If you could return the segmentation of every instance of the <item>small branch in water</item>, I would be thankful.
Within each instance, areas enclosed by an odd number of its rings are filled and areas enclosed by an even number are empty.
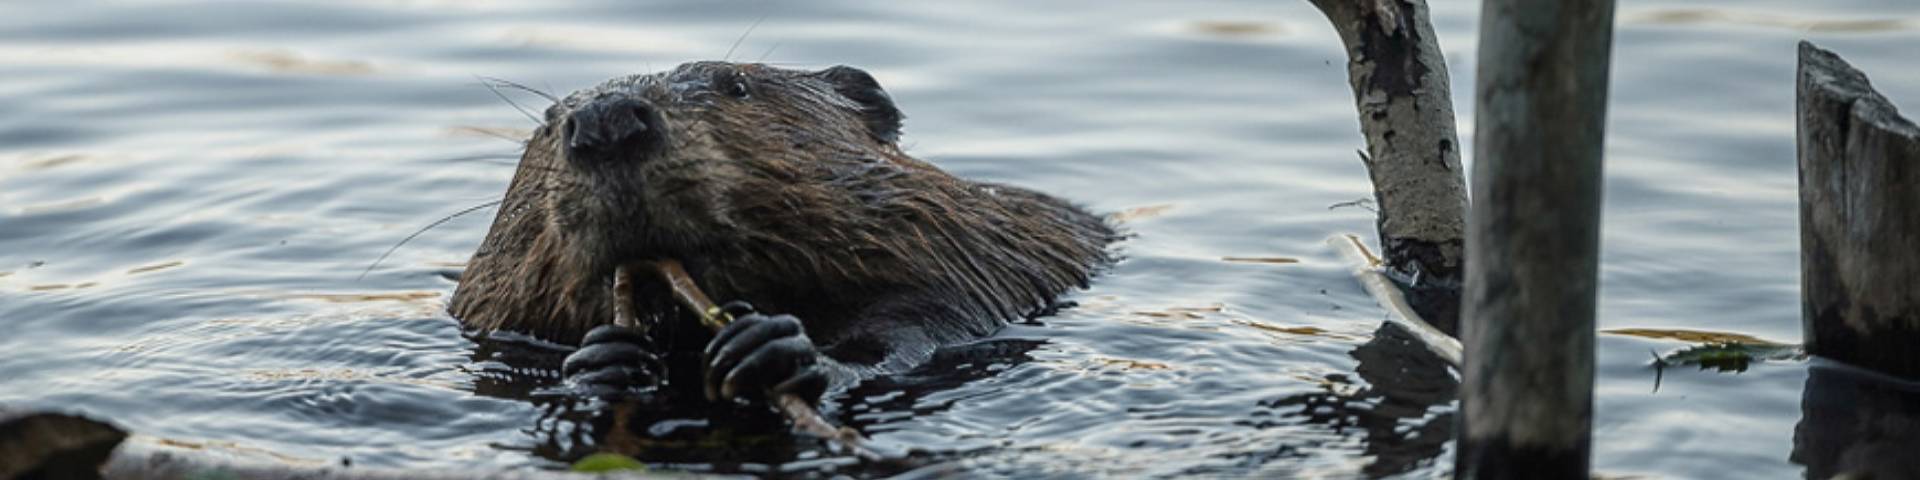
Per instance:
[[[634,301],[632,292],[633,274],[632,269],[626,265],[616,267],[613,286],[613,296],[614,324],[619,327],[630,328],[640,328],[641,326],[634,313]]]
[[[1407,302],[1400,289],[1382,272],[1383,262],[1361,244],[1358,238],[1352,235],[1329,237],[1328,242],[1355,264],[1353,273],[1365,290],[1369,293],[1390,313],[1389,319],[1408,329],[1429,350],[1457,369],[1461,367],[1463,360],[1463,349],[1460,341],[1436,328],[1421,317]]]
[[[771,403],[801,431],[828,441],[867,461],[880,462],[890,460],[867,445],[868,440],[854,429],[836,426],[826,419],[805,399],[791,393],[780,393],[771,398]],[[696,313],[701,324],[716,333],[733,321],[733,317],[715,304],[698,286],[678,260],[664,259],[653,262],[652,267],[668,284],[675,300]],[[622,276],[618,272],[627,271],[625,266],[616,272],[616,285],[620,285]],[[631,307],[616,307],[616,317],[622,309],[631,313]],[[615,297],[624,302],[631,302],[629,293],[626,298]]]

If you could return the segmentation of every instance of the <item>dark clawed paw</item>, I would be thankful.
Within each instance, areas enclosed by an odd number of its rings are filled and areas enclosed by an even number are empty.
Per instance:
[[[566,382],[598,395],[623,391],[629,388],[654,386],[660,377],[661,361],[651,350],[645,334],[637,329],[606,325],[591,330],[583,339],[582,346],[563,361],[562,372]]]
[[[706,395],[711,400],[740,398],[763,399],[782,393],[795,394],[811,402],[817,401],[828,385],[827,376],[819,364],[819,353],[797,318],[789,315],[764,315],[749,311],[739,315],[708,344],[703,358],[706,366],[704,374]]]

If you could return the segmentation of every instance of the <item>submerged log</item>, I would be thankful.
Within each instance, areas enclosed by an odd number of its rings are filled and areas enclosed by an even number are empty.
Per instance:
[[[1347,49],[1349,77],[1368,151],[1361,156],[1374,186],[1379,213],[1377,229],[1388,267],[1421,317],[1451,335],[1457,331],[1467,199],[1446,67],[1423,0],[1311,0],[1332,22]]]
[[[1588,476],[1594,364],[1595,315],[1600,226],[1602,156],[1614,5],[1611,0],[1488,0],[1483,3],[1476,96],[1475,158],[1461,329],[1465,356],[1456,475],[1460,478],[1584,478]]]
[[[1804,337],[1809,353],[1908,378],[1920,379],[1920,130],[1872,87],[1866,76],[1833,53],[1803,41],[1799,46],[1797,134],[1801,200],[1800,207]]]

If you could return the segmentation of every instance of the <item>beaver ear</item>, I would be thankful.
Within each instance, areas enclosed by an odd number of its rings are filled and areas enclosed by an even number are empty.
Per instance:
[[[857,68],[842,65],[832,67],[818,72],[819,76],[833,84],[838,93],[862,106],[861,114],[871,133],[878,140],[888,143],[896,141],[900,133],[904,116],[891,100],[890,96],[870,74]]]

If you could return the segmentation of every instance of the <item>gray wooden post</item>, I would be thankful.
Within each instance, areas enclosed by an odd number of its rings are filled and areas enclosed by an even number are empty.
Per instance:
[[[1920,128],[1900,115],[1889,101],[1873,90],[1866,76],[1830,52],[1802,41],[1799,48],[1797,130],[1801,201],[1801,234],[1804,337],[1809,353],[1900,376],[1920,379]]]
[[[1374,186],[1379,211],[1377,228],[1387,264],[1405,289],[1411,305],[1423,319],[1449,334],[1457,334],[1467,196],[1456,131],[1447,70],[1423,0],[1311,0],[1332,22],[1347,49],[1349,77],[1368,151],[1362,157]]]
[[[1488,0],[1483,3],[1476,96],[1475,161],[1466,255],[1468,259],[1462,317],[1465,360],[1456,473],[1459,478],[1584,478],[1588,477],[1601,195],[1601,164],[1614,3],[1610,0]]]

